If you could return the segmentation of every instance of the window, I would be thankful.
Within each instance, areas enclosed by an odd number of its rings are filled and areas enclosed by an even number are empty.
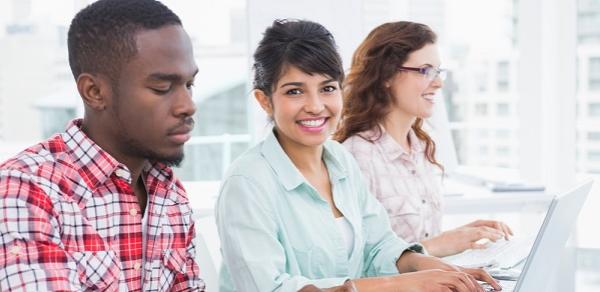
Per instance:
[[[506,157],[508,156],[510,152],[510,148],[507,146],[501,146],[496,148],[496,154],[501,157]]]
[[[576,76],[578,77],[576,122],[578,137],[575,156],[577,168],[580,177],[587,177],[591,176],[597,179],[600,174],[600,150],[597,145],[600,141],[600,132],[598,128],[596,119],[600,118],[600,103],[597,98],[600,91],[600,0],[577,0],[577,57],[578,63]],[[593,281],[598,281],[597,271],[600,267],[600,236],[595,232],[596,228],[591,222],[598,222],[600,218],[599,208],[600,202],[595,195],[598,189],[594,189],[582,211],[578,223],[578,238],[577,242],[580,247],[578,254],[578,269],[590,271],[589,275],[596,275],[596,277],[591,277],[587,280],[583,280],[580,286],[590,286]]]
[[[496,76],[497,80],[496,83],[498,91],[504,92],[508,90],[509,88],[509,76],[510,78],[509,71],[509,62],[507,61],[500,61],[502,62],[498,62],[497,67]]]
[[[509,116],[510,113],[509,108],[509,104],[507,103],[500,103],[496,104],[496,115],[500,117],[505,117]]]
[[[588,85],[590,90],[599,90],[600,88],[600,57],[591,57],[589,60],[589,74]]]
[[[488,105],[485,103],[477,103],[479,104],[475,104],[475,115],[484,117],[487,116],[488,112]]]
[[[505,166],[500,162],[508,160],[514,167],[518,152],[514,150],[519,145],[518,136],[513,133],[518,130],[518,122],[516,113],[519,97],[512,80],[517,80],[518,53],[516,45],[517,19],[517,1],[507,0],[479,1],[467,0],[456,0],[446,6],[445,15],[439,17],[446,20],[440,33],[440,48],[442,52],[444,66],[449,67],[453,73],[452,96],[452,103],[460,106],[464,113],[460,121],[450,119],[452,127],[463,134],[458,136],[464,141],[455,141],[460,164],[466,166],[488,166],[492,167]],[[510,145],[507,157],[497,158],[496,143]],[[488,151],[484,152],[480,143],[480,134],[483,130],[490,133],[487,142]],[[495,130],[499,128],[505,129],[511,133],[502,139],[495,137]],[[464,17],[465,7],[478,13],[467,18]],[[457,107],[447,107],[449,117],[454,117]]]
[[[587,133],[587,137],[588,141],[600,141],[600,132],[596,131],[592,131],[594,132],[589,132]]]
[[[509,138],[511,133],[510,130],[506,129],[498,129],[500,130],[496,130],[496,138],[503,140],[505,140]]]
[[[587,155],[587,159],[593,162],[600,162],[600,151],[598,150],[594,151],[589,151]]]
[[[591,103],[589,104],[588,105],[588,115],[591,117],[596,118],[600,117],[600,103]]]

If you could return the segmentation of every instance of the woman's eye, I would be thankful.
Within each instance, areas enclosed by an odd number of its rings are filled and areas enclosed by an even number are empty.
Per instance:
[[[296,89],[291,89],[286,92],[286,95],[297,95],[302,94],[302,90],[300,89],[294,88]]]
[[[324,92],[333,92],[337,90],[337,87],[335,86],[325,86],[323,89]]]

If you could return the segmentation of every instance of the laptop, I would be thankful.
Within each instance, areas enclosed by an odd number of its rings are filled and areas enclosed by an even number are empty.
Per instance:
[[[536,291],[546,291],[548,283],[552,283],[548,279],[555,273],[558,267],[560,259],[559,253],[562,251],[567,241],[581,209],[592,187],[593,181],[589,180],[579,185],[573,189],[563,194],[556,196],[551,203],[544,220],[526,260],[521,273],[516,281],[509,281],[501,280],[500,283],[503,288],[502,292],[509,291],[523,292]]]

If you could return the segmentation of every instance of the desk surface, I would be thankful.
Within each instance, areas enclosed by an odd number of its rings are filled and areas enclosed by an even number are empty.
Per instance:
[[[444,212],[448,214],[481,213],[511,212],[530,211],[536,212],[545,211],[555,195],[544,191],[509,192],[493,192],[482,186],[477,186],[463,183],[449,179],[444,180],[445,193],[444,198]]]
[[[444,195],[444,213],[449,214],[484,213],[511,212],[542,212],[546,210],[554,196],[554,195],[547,192],[492,192],[484,187],[465,184],[448,179],[444,181],[444,188],[453,190],[448,195]],[[219,181],[198,181],[196,182],[184,182],[192,208],[198,211],[200,217],[213,214],[215,204],[220,183]]]

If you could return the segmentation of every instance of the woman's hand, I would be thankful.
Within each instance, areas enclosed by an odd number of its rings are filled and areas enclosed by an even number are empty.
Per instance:
[[[313,285],[309,285],[305,286],[300,290],[297,292],[357,292],[353,283],[349,280],[347,280],[342,286],[338,286],[327,288],[321,289]]]
[[[442,257],[456,254],[468,249],[480,249],[485,248],[485,244],[477,242],[482,239],[487,239],[495,242],[502,238],[508,239],[513,233],[509,226],[502,222],[493,220],[478,220],[463,226],[450,230],[444,232],[439,235],[428,240],[421,241],[430,255],[438,257]]]
[[[449,288],[451,290],[430,290],[433,291],[483,291],[477,280],[487,282],[496,290],[501,290],[499,284],[486,272],[482,269],[469,269],[456,266],[444,262],[438,258],[424,255],[412,252],[404,252],[397,263],[398,268],[400,272],[413,271],[419,271],[419,273],[409,273],[400,275],[411,275],[416,274],[414,281],[421,281],[421,275],[427,279],[423,284],[430,284],[434,287],[440,286]],[[420,273],[431,270],[445,273],[433,275],[429,273]],[[430,291],[428,290],[414,290],[417,291]]]
[[[408,273],[397,276],[397,290],[392,291],[421,292],[436,292],[440,291],[449,292],[470,292],[475,291],[480,292],[484,291],[473,276],[467,273],[459,271],[449,271],[437,269],[435,270],[426,270]]]

